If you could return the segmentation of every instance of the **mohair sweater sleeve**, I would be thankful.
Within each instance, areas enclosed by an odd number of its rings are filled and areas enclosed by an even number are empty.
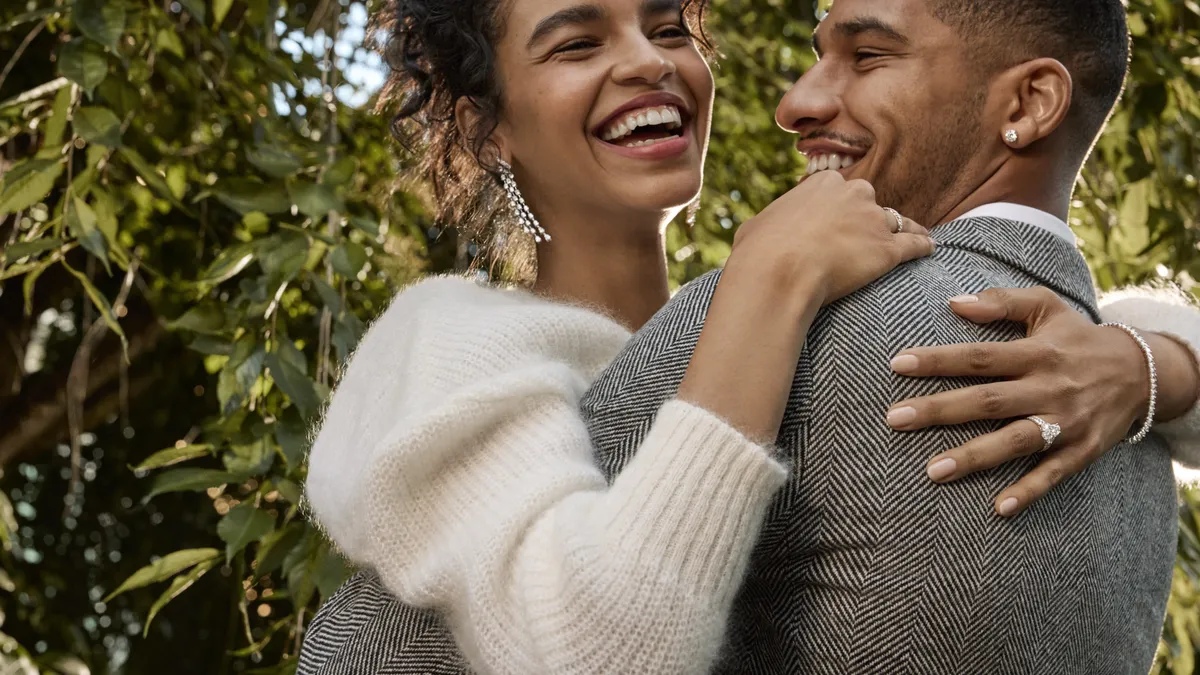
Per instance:
[[[599,470],[577,405],[584,390],[627,340],[628,332],[598,314],[456,279],[434,279],[404,291],[365,336],[331,402],[311,452],[307,490],[312,511],[332,539],[356,563],[374,568],[390,590],[406,603],[439,610],[477,672],[522,675],[582,673],[704,673],[710,668],[721,646],[726,620],[769,503],[785,478],[785,470],[764,450],[706,411],[677,400],[663,405],[636,457],[609,486]]]
[[[1143,331],[1157,332],[1171,337],[1186,345],[1200,363],[1200,310],[1191,298],[1176,288],[1164,286],[1146,286],[1121,289],[1101,297],[1101,314],[1104,321],[1125,323]],[[1192,468],[1200,468],[1200,401],[1191,410],[1176,420],[1155,426],[1155,431],[1164,437],[1169,444],[1172,456],[1179,463]]]

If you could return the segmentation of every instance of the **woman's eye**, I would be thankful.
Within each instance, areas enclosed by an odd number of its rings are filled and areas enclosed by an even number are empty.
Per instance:
[[[569,42],[555,49],[555,53],[564,53],[577,52],[595,47],[596,43],[590,40],[582,39],[577,39]]]

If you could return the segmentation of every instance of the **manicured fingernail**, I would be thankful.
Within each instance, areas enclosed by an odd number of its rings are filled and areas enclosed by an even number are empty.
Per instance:
[[[928,466],[927,473],[930,479],[936,482],[941,481],[950,476],[957,470],[957,464],[955,460],[950,458],[944,458]]]
[[[1010,516],[1016,512],[1018,504],[1018,499],[1010,497],[1004,500],[999,506],[999,513],[1003,516]]]
[[[914,408],[906,406],[892,410],[887,414],[887,423],[894,428],[904,426],[910,424],[916,420],[917,412]]]
[[[950,298],[950,302],[954,303],[963,304],[970,304],[978,302],[979,298],[975,295],[961,295]]]
[[[919,361],[917,357],[912,355],[900,355],[891,360],[891,367],[894,372],[901,374],[909,373],[915,371],[919,365]]]

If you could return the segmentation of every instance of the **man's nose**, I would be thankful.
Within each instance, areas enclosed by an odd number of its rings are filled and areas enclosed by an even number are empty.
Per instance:
[[[775,118],[778,125],[786,131],[803,133],[808,128],[824,126],[836,117],[840,104],[840,96],[836,89],[835,84],[819,63],[799,78],[785,94],[777,108]]]
[[[621,47],[619,60],[613,71],[613,79],[620,84],[634,83],[657,84],[677,71],[676,63],[652,42],[644,36],[639,36],[628,41]]]

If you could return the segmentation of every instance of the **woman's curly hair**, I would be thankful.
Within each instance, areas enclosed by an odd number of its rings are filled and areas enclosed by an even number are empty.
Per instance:
[[[481,252],[493,262],[531,259],[532,244],[527,244],[524,252],[514,251],[513,221],[506,217],[502,188],[493,176],[495,167],[485,165],[496,158],[486,155],[489,138],[496,127],[503,97],[497,70],[495,43],[503,34],[502,5],[513,0],[387,0],[373,19],[373,35],[390,70],[378,102],[378,109],[392,116],[392,134],[419,159],[409,175],[432,190],[434,212],[439,224],[452,225],[479,245]],[[704,28],[705,11],[709,0],[680,0],[685,25],[707,54],[711,47]],[[473,103],[478,113],[478,123],[465,135],[456,118],[456,104],[463,96]]]

